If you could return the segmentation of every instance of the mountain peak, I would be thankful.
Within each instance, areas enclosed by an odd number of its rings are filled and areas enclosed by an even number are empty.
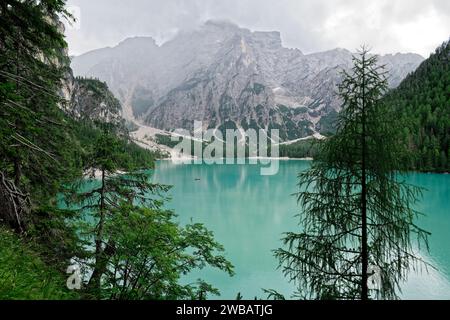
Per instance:
[[[280,32],[276,31],[256,31],[251,34],[256,41],[265,43],[264,44],[264,46],[268,46],[272,48],[281,48],[282,46],[281,36]]]
[[[280,31],[252,31],[225,20],[210,20],[194,30],[184,30],[160,46],[156,46],[154,39],[147,37],[128,38],[114,48],[75,58],[72,64],[75,74],[94,76],[105,81],[122,102],[126,114],[159,129],[172,130],[176,128],[192,129],[195,120],[201,120],[210,128],[220,128],[231,121],[236,127],[249,128],[279,128],[282,140],[291,140],[322,131],[326,133],[330,117],[339,110],[341,103],[335,94],[335,89],[340,80],[339,70],[351,68],[352,56],[350,51],[340,48],[313,54],[303,55],[300,50],[282,47]],[[386,56],[381,62],[388,65],[391,72],[390,85],[395,86],[422,61],[403,56]]]
[[[209,19],[211,20],[207,20],[204,24],[204,26],[208,27],[212,27],[220,29],[237,29],[235,30],[242,29],[238,25],[234,23],[229,20],[223,20]]]
[[[138,46],[144,45],[147,46],[153,46],[157,47],[157,45],[155,39],[149,36],[134,36],[136,37],[132,37],[126,38],[120,42],[116,47],[133,46],[139,45]]]

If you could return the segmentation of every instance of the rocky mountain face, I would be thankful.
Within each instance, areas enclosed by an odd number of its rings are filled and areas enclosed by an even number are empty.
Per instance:
[[[70,59],[67,48],[61,49],[61,57],[57,62],[65,71],[59,91],[59,95],[62,99],[59,107],[68,115],[77,120],[85,120],[107,122],[124,127],[125,122],[122,116],[122,107],[120,102],[109,89],[106,83],[99,80],[91,78],[75,77],[70,65],[69,66]],[[64,35],[65,29],[64,25],[60,20],[55,18],[54,22],[60,33]]]
[[[120,102],[107,87],[106,83],[95,79],[77,77],[73,77],[69,70],[64,80],[61,89],[61,95],[66,102],[62,106],[65,112],[74,118],[80,120],[89,120],[93,121],[98,120],[102,122],[114,123],[118,125],[124,122],[122,115],[122,107]]]
[[[279,32],[253,32],[227,22],[209,21],[197,30],[181,33],[159,47],[151,37],[140,37],[127,39],[115,47],[96,50],[74,58],[71,65],[75,75],[94,77],[106,82],[112,91],[123,104],[123,114],[126,118],[135,119],[156,128],[167,130],[182,128],[192,130],[194,120],[202,121],[205,128],[248,128],[279,129],[281,140],[291,140],[318,132],[325,133],[330,130],[330,122],[340,109],[340,102],[336,94],[336,86],[341,80],[340,71],[349,69],[352,64],[352,53],[344,48],[304,55],[299,49],[283,48]],[[417,54],[396,54],[380,56],[380,64],[385,64],[390,72],[390,86],[394,87],[424,59]]]

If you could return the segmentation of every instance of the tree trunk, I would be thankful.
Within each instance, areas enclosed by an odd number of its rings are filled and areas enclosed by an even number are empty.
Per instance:
[[[20,157],[15,157],[14,160],[14,183],[17,188],[20,188],[20,181],[22,173],[21,166],[21,162],[19,158]]]
[[[101,179],[102,183],[100,195],[100,207],[99,214],[100,214],[95,242],[96,247],[95,252],[95,260],[94,269],[90,279],[88,283],[88,288],[98,299],[100,296],[101,282],[101,278],[104,272],[106,265],[104,254],[104,250],[102,245],[103,241],[103,232],[105,216],[105,171],[106,170],[102,169],[102,174]]]
[[[16,187],[20,189],[20,181],[22,173],[21,166],[21,160],[19,155],[15,155],[13,160],[14,168],[14,182]],[[16,59],[16,74],[17,78],[16,79],[15,86],[16,94],[19,95],[20,83],[19,79],[20,73],[20,44],[17,40],[16,45],[17,54]],[[14,123],[16,131],[19,131],[21,126],[19,118],[16,118],[15,123]],[[19,149],[21,147],[18,147],[18,151]]]
[[[367,203],[366,195],[367,191],[366,180],[366,116],[365,85],[365,61],[365,55],[363,55],[362,60],[363,65],[362,90],[362,130],[361,141],[362,151],[361,174],[361,226],[362,230],[361,245],[362,273],[361,282],[361,300],[368,300],[368,277],[367,273],[368,267],[368,258],[367,235],[367,210],[366,201]]]

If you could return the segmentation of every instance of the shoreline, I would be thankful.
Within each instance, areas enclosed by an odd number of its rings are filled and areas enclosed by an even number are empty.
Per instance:
[[[239,159],[252,160],[268,160],[291,161],[314,161],[314,158],[308,157],[300,158],[278,157],[246,157]],[[190,163],[185,164],[192,164],[192,160],[193,161],[197,159],[194,157],[184,157],[176,158],[169,157],[165,158],[156,159],[156,161],[166,161],[179,162],[190,161]],[[450,172],[427,171],[413,170],[409,170],[404,173],[409,174],[414,173],[427,174],[450,175]],[[222,157],[217,159],[225,160],[231,158],[226,158]],[[232,158],[234,161],[239,158]],[[248,162],[243,164],[249,164]],[[204,157],[202,161],[203,164]],[[236,162],[232,164],[237,164]]]
[[[230,158],[220,157],[222,158],[217,158],[217,160],[223,160],[230,159],[237,160],[235,159],[256,160],[276,160],[287,161],[294,160],[309,161],[313,161],[314,159],[310,157],[299,158],[281,157],[256,157],[234,158]],[[168,161],[191,161],[198,160],[196,159],[198,158],[190,156],[192,157],[184,156],[186,157],[170,157],[158,159],[155,160],[159,161],[163,161],[161,160]],[[207,158],[201,158],[202,162],[205,159],[209,159]]]
[[[82,173],[83,178],[88,179],[99,179],[102,177],[102,173],[100,169],[91,167],[83,171],[83,175]],[[120,170],[118,170],[113,173],[108,173],[106,176],[122,175],[127,173],[127,172]]]

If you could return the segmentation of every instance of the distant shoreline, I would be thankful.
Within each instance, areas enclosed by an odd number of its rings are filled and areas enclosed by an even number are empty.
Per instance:
[[[216,158],[221,160],[232,159],[258,160],[279,160],[283,161],[296,160],[309,161],[313,161],[314,159],[310,157],[299,158],[281,157],[255,157],[235,158],[227,158],[221,157],[223,158]],[[189,157],[185,156],[180,158],[174,157],[169,157],[158,159],[155,160],[168,160],[183,161],[196,160],[196,158],[194,157]],[[201,159],[204,160],[205,158]]]

